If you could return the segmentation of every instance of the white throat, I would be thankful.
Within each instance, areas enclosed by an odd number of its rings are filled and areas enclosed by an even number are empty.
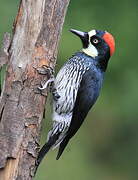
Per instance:
[[[97,56],[98,56],[98,52],[96,48],[90,43],[88,47],[89,48],[82,49],[83,52],[88,55],[94,58]]]

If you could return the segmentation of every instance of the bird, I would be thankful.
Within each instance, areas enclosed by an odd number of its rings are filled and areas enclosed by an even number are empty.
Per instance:
[[[110,57],[112,56],[115,50],[115,41],[113,35],[106,31],[98,30],[92,30],[88,32],[79,31],[74,29],[69,30],[79,37],[82,43],[83,48],[72,55],[72,57],[68,59],[59,71],[54,81],[53,100],[53,123],[52,128],[49,132],[47,137],[47,141],[39,152],[36,163],[38,167],[47,152],[51,149],[56,149],[54,148],[59,147],[58,153],[56,159],[58,160],[61,156],[65,148],[71,139],[76,133],[86,118],[87,114],[95,103],[100,93],[102,86],[104,77]]]

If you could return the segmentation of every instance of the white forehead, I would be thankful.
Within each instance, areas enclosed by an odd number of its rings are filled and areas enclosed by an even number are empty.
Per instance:
[[[96,35],[96,30],[92,30],[88,32],[90,38],[91,37],[93,36]]]

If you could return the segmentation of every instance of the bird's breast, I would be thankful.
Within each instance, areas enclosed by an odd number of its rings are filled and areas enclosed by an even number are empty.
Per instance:
[[[57,75],[55,82],[55,86],[56,90],[59,95],[60,99],[59,97],[58,100],[54,101],[54,111],[59,114],[68,114],[72,113],[75,103],[78,91],[80,89],[80,85],[84,87],[84,93],[87,90],[94,92],[98,92],[98,88],[100,85],[100,72],[97,71],[96,66],[95,66],[90,58],[86,58],[79,56],[74,56],[76,57],[72,57],[61,69]],[[99,72],[99,76],[98,74]]]

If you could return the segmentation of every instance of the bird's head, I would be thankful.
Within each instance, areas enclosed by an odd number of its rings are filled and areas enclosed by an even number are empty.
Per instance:
[[[97,30],[92,30],[88,32],[82,32],[77,30],[71,29],[70,31],[80,37],[81,41],[82,41],[83,47],[82,51],[86,54],[94,58],[98,56],[110,58],[110,56],[112,56],[115,50],[115,42],[113,36],[109,33],[105,31]]]

